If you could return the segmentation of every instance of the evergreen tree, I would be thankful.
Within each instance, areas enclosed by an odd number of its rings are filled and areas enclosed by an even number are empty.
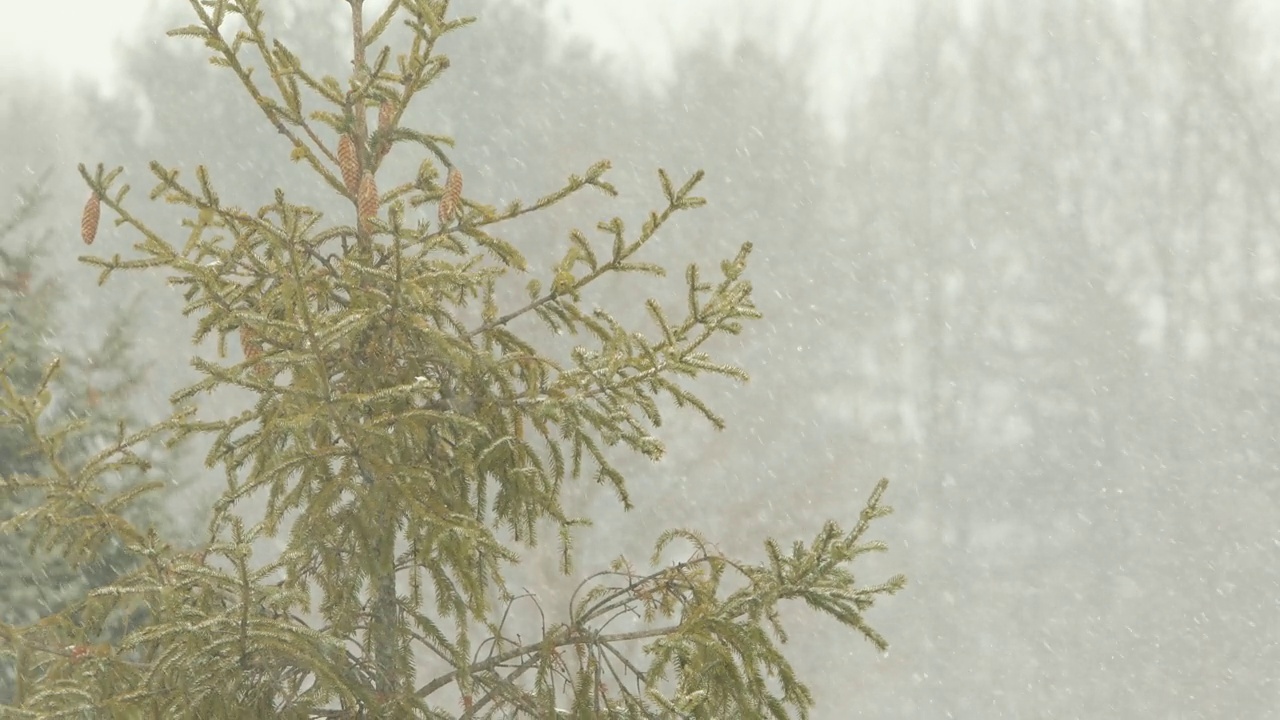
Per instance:
[[[48,205],[41,183],[19,192],[15,209],[0,226],[0,320],[5,326],[4,379],[17,394],[46,393],[46,419],[59,417],[76,421],[61,440],[59,453],[30,453],[24,428],[6,422],[0,426],[0,476],[7,478],[54,472],[60,467],[81,463],[107,443],[115,428],[103,409],[127,410],[127,395],[137,384],[140,372],[127,355],[127,326],[117,314],[101,345],[86,355],[69,354],[60,359],[60,372],[51,379],[43,361],[65,288],[41,271],[49,234],[35,227],[42,208]],[[38,542],[48,527],[23,527],[23,513],[34,511],[36,495],[28,490],[0,495],[0,600],[0,622],[8,626],[29,624],[76,604],[91,589],[105,585],[136,563],[136,559],[115,541],[105,542],[91,558],[66,558]],[[0,656],[0,704],[14,699],[15,661],[24,659],[7,646]],[[119,637],[120,627],[111,623],[94,639],[99,642]],[[131,509],[130,516],[136,518],[154,511],[153,503],[143,502]],[[67,519],[78,522],[87,517],[83,508]],[[104,478],[117,487],[127,478]]]
[[[592,303],[601,280],[621,273],[664,274],[644,253],[675,215],[704,203],[695,193],[701,171],[680,184],[658,172],[665,204],[634,229],[615,217],[588,233],[573,229],[553,262],[535,266],[526,251],[549,240],[503,240],[495,229],[591,190],[614,195],[603,160],[536,201],[495,208],[467,195],[452,139],[407,126],[405,111],[450,64],[435,44],[470,19],[447,19],[448,0],[395,0],[366,18],[361,0],[349,0],[352,72],[346,80],[313,74],[282,41],[270,37],[257,0],[190,0],[198,22],[170,33],[202,41],[249,93],[293,161],[309,168],[343,208],[326,214],[289,196],[315,194],[318,185],[276,190],[272,200],[251,211],[224,201],[204,165],[189,180],[155,162],[152,197],[186,210],[182,238],[145,221],[128,205],[120,169],[80,169],[92,191],[82,227],[89,241],[103,212],[138,234],[137,258],[85,257],[108,277],[121,270],[166,270],[197,323],[194,341],[217,338],[221,357],[192,359],[203,378],[173,395],[178,411],[168,420],[125,435],[75,469],[5,475],[8,488],[42,493],[36,516],[53,528],[58,549],[89,553],[111,536],[140,560],[140,566],[76,607],[40,624],[6,632],[8,645],[38,658],[42,670],[18,700],[31,718],[89,712],[119,717],[550,717],[786,717],[807,714],[812,698],[782,652],[781,600],[800,599],[883,648],[887,643],[863,618],[877,597],[904,587],[901,575],[877,585],[858,584],[847,566],[855,556],[884,547],[865,537],[871,521],[887,513],[880,482],[851,530],[828,521],[811,541],[785,550],[770,540],[758,565],[728,557],[696,532],[671,528],[657,537],[649,570],[623,558],[585,578],[566,608],[548,607],[507,587],[507,571],[550,529],[558,540],[564,573],[574,572],[573,529],[590,520],[566,513],[560,500],[567,482],[590,477],[631,507],[627,482],[614,463],[616,445],[656,460],[665,446],[654,433],[669,402],[698,411],[719,428],[726,424],[683,381],[710,374],[745,380],[745,372],[707,356],[708,343],[758,317],[745,274],[749,243],[710,274],[690,264],[680,314],[648,300],[646,333]],[[152,438],[213,437],[207,464],[222,468],[226,484],[202,547],[185,551],[119,515],[138,493],[103,486],[104,475],[122,467],[147,468],[137,449]],[[48,394],[5,387],[3,422],[24,430],[45,458],[56,458],[64,432],[42,426]],[[226,386],[247,389],[257,400],[232,418],[200,417],[200,396]],[[110,616],[144,607],[151,621],[104,648],[89,640]],[[539,637],[513,633],[508,619],[530,609],[543,619]],[[254,559],[253,541],[277,535],[287,544],[277,558]],[[243,501],[265,494],[267,511],[258,522],[244,517]],[[422,159],[404,178],[382,162],[394,157]],[[226,339],[239,340],[242,359],[226,359]],[[77,522],[78,508],[91,508],[95,522]],[[510,301],[517,282],[528,297]]]

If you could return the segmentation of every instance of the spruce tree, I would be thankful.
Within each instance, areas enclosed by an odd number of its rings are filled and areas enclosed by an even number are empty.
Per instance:
[[[77,468],[6,475],[6,487],[42,492],[40,514],[54,529],[55,548],[90,553],[108,536],[133,553],[140,565],[75,608],[35,626],[6,629],[6,643],[42,660],[19,702],[25,716],[199,717],[806,717],[813,700],[782,652],[781,601],[799,599],[883,648],[887,643],[863,618],[877,597],[905,586],[901,575],[876,585],[857,584],[848,563],[884,546],[865,537],[871,521],[888,513],[882,480],[851,529],[828,520],[810,541],[786,549],[769,539],[758,564],[726,556],[698,532],[671,528],[658,536],[648,568],[624,557],[586,576],[567,607],[546,607],[504,581],[520,554],[553,532],[565,574],[575,574],[573,528],[589,521],[563,511],[564,484],[590,478],[630,507],[628,487],[613,458],[624,448],[656,460],[664,451],[656,430],[672,405],[700,413],[719,429],[726,423],[687,386],[706,374],[746,380],[743,370],[711,358],[707,348],[758,316],[746,275],[749,243],[711,272],[689,265],[680,312],[649,299],[646,328],[626,327],[594,294],[602,277],[664,274],[651,249],[674,216],[704,204],[695,193],[701,171],[681,182],[657,172],[663,204],[634,228],[616,217],[568,234],[553,264],[535,267],[525,250],[552,239],[499,236],[512,222],[590,191],[616,195],[602,160],[535,201],[493,207],[467,194],[452,139],[401,123],[406,110],[450,64],[436,43],[473,20],[451,17],[448,0],[395,0],[366,19],[362,0],[350,0],[350,77],[315,76],[285,44],[272,37],[258,0],[189,0],[197,22],[170,33],[204,42],[214,63],[234,75],[281,138],[280,155],[308,168],[336,202],[321,208],[291,199],[316,187],[281,188],[256,209],[223,202],[213,170],[200,165],[190,180],[154,162],[152,198],[186,210],[183,230],[148,225],[131,207],[122,168],[80,168],[91,192],[81,226],[87,243],[107,217],[137,235],[134,258],[85,256],[107,278],[122,270],[165,271],[195,322],[194,343],[216,338],[219,356],[192,358],[201,380],[174,393],[174,417],[117,438]],[[194,436],[212,437],[207,466],[221,469],[225,487],[200,547],[181,548],[120,515],[139,493],[102,486],[103,476],[122,467],[148,467],[137,448],[157,437],[175,443]],[[5,386],[4,421],[22,429],[46,458],[58,452],[63,428],[42,425],[48,394]],[[232,417],[200,416],[201,397],[231,386],[250,392],[255,401]],[[106,647],[87,640],[108,618],[144,608],[150,620]],[[511,630],[510,617],[531,608],[542,621],[537,638]],[[417,172],[400,178],[382,166],[393,153],[419,161]],[[254,557],[254,543],[280,537],[285,549],[274,557]],[[251,497],[266,501],[260,520],[245,513]],[[82,507],[93,508],[93,522],[75,520]]]
[[[45,420],[56,418],[73,421],[60,441],[59,452],[46,455],[30,452],[27,433],[7,415],[0,424],[0,477],[28,476],[79,463],[96,452],[116,430],[109,412],[131,417],[127,399],[138,383],[141,370],[128,355],[129,326],[125,313],[109,314],[103,342],[85,352],[63,353],[56,378],[46,377],[45,355],[50,344],[66,344],[54,331],[61,298],[67,288],[46,270],[49,233],[39,229],[39,220],[48,213],[49,197],[41,180],[30,187],[19,188],[14,209],[0,223],[0,322],[5,324],[3,380],[16,395],[35,393],[41,387],[47,392]],[[0,494],[0,622],[8,626],[33,624],[50,615],[75,606],[89,590],[105,585],[137,563],[135,557],[115,541],[104,542],[90,558],[68,558],[42,545],[42,527],[28,519],[27,513],[39,514],[38,494],[28,490]],[[23,662],[32,658],[13,646],[0,647],[0,703],[8,703],[15,697],[18,666],[28,675],[39,672]],[[102,642],[118,639],[123,621],[138,621],[138,616],[113,618],[93,640]],[[132,519],[153,514],[156,507],[149,499],[130,508]],[[117,487],[138,478],[122,476],[103,479]],[[82,509],[64,520],[83,521],[87,507]]]

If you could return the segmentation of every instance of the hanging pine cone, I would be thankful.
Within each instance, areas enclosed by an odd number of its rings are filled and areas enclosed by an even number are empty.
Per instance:
[[[377,188],[372,173],[365,172],[360,181],[357,196],[357,202],[358,216],[360,223],[364,223],[377,214],[379,205]]]
[[[391,144],[389,134],[394,116],[395,110],[395,105],[389,100],[385,100],[380,104],[378,119],[379,143],[378,157],[380,161],[389,152]]]
[[[255,331],[246,326],[241,326],[239,332],[241,345],[246,361],[250,363],[256,363],[263,353],[263,346]]]
[[[457,214],[460,209],[462,186],[462,178],[460,173],[456,168],[450,167],[442,195],[438,207],[439,222],[443,225]]]
[[[348,133],[343,133],[339,139],[337,149],[337,158],[344,182],[349,193],[354,197],[358,190],[360,178],[360,164],[354,142]]]
[[[100,199],[96,192],[90,196],[83,209],[81,223],[81,233],[83,241],[88,245],[93,243],[97,233],[100,217]]]
[[[389,100],[384,100],[379,107],[378,130],[384,133],[390,129],[395,110],[395,106],[393,102]]]

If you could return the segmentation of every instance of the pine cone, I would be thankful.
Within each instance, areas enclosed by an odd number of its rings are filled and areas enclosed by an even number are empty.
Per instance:
[[[263,346],[255,331],[246,326],[241,326],[239,331],[242,350],[247,362],[254,363],[260,358],[263,352]]]
[[[378,124],[378,130],[384,134],[391,128],[391,124],[395,113],[395,104],[389,100],[384,100],[381,104],[379,109]]]
[[[389,136],[395,111],[395,105],[389,100],[384,100],[381,104],[379,109],[378,122],[379,144],[378,156],[380,161],[389,152],[391,144]]]
[[[355,196],[358,190],[360,178],[360,163],[354,142],[348,133],[343,133],[339,139],[337,149],[337,158],[346,188],[351,195]]]
[[[439,221],[443,225],[457,214],[460,209],[462,186],[462,178],[460,173],[456,168],[450,167],[448,173],[443,193],[438,205],[438,213]]]
[[[363,223],[376,215],[379,207],[378,193],[372,173],[365,172],[360,181],[357,196],[357,205],[359,222]]]
[[[81,233],[83,241],[88,245],[93,243],[97,232],[101,213],[100,206],[100,199],[96,192],[90,196],[83,209],[81,223]]]

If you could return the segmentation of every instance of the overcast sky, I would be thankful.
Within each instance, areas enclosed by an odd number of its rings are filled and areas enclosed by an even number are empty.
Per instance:
[[[136,31],[151,0],[58,0],[54,2],[14,2],[5,12],[5,22],[0,24],[0,65],[35,66],[46,68],[65,80],[76,74],[86,75],[106,80],[115,70],[113,46],[121,37]]]
[[[883,51],[883,38],[895,36],[905,16],[903,0],[794,0],[788,3],[766,0],[544,0],[554,27],[568,36],[590,40],[610,64],[629,73],[644,72],[643,82],[663,85],[674,80],[676,55],[692,44],[752,36],[787,58],[803,62],[809,85],[815,92],[815,108],[832,122],[843,117],[856,82],[876,68]],[[76,76],[89,76],[107,84],[108,90],[118,66],[113,49],[122,39],[139,33],[144,16],[150,8],[184,0],[61,0],[19,2],[0,26],[0,67],[43,67],[65,82]],[[385,6],[385,0],[370,0],[365,7],[370,14]],[[471,2],[456,0],[452,6],[462,12]]]

